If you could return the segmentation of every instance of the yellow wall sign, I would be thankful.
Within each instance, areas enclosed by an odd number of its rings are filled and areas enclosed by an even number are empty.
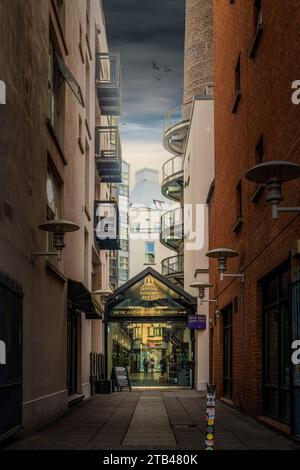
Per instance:
[[[147,276],[144,281],[144,283],[141,288],[140,291],[140,298],[143,300],[147,301],[158,300],[160,297],[158,289],[154,282],[154,280],[151,276]]]

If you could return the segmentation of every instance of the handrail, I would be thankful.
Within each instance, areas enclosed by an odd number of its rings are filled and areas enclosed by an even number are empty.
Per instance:
[[[183,263],[184,259],[183,255],[176,255],[178,256],[174,256],[166,258],[161,262],[162,272],[163,275],[167,275],[183,273],[184,268]]]
[[[163,177],[163,181],[171,176],[183,171],[183,159],[181,155],[176,155],[175,157],[171,158],[164,163],[162,167]]]
[[[181,105],[180,105],[170,109],[170,110],[165,113],[164,126],[164,131],[165,133],[170,129],[176,125],[186,121],[189,121],[190,119],[191,112],[192,108],[192,101],[189,102]]]

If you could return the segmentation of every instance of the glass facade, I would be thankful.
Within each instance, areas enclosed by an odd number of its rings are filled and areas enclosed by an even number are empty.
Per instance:
[[[111,271],[110,282],[113,288],[119,287],[129,279],[129,264],[130,260],[129,253],[129,176],[130,166],[124,161],[122,161],[122,183],[111,185],[111,195],[113,195],[118,204],[119,212],[119,227],[120,249],[116,254],[112,262],[115,270]]]

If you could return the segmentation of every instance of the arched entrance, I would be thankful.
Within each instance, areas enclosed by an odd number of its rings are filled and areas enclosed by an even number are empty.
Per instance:
[[[106,365],[107,377],[110,378],[113,367],[122,366],[127,366],[131,381],[133,386],[153,387],[158,386],[171,386],[192,387],[194,380],[194,332],[188,328],[188,317],[195,314],[197,304],[196,299],[174,284],[168,279],[149,267],[120,287],[108,301],[106,305],[105,319],[106,343]]]

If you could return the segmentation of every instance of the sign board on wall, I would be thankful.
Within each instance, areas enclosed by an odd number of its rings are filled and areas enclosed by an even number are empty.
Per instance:
[[[194,315],[190,315],[188,318],[188,325],[189,329],[194,330],[205,330],[206,328],[206,319],[207,319],[206,315],[203,315],[198,314]]]

